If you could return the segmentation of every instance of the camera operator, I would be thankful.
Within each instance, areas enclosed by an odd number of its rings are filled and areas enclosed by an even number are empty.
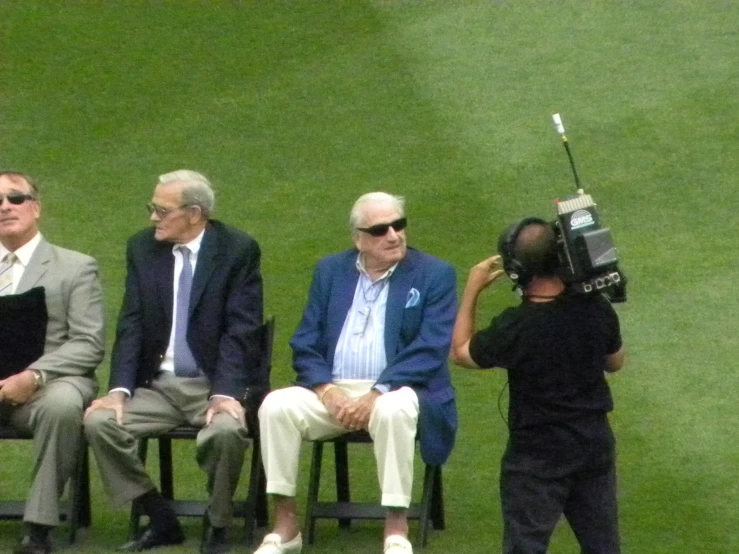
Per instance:
[[[504,368],[509,372],[509,440],[501,463],[500,490],[504,526],[503,547],[504,554],[544,554],[555,526],[562,513],[567,518],[584,554],[616,554],[620,552],[616,494],[615,441],[606,414],[614,408],[605,373],[619,370],[625,362],[618,318],[610,303],[600,294],[585,295],[572,292],[558,276],[559,263],[557,241],[551,225],[539,218],[527,218],[509,226],[499,239],[499,255],[488,258],[471,269],[455,324],[451,356],[458,365],[470,368]],[[522,303],[497,315],[486,329],[475,332],[476,303],[481,292],[507,272],[522,294]]]

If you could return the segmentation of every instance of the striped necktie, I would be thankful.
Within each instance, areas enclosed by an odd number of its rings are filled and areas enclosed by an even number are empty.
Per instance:
[[[13,286],[13,264],[17,258],[15,254],[11,252],[5,256],[0,264],[0,296],[3,296],[11,294]]]

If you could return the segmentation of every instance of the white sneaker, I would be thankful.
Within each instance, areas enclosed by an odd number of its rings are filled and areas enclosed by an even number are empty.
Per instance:
[[[411,543],[404,537],[400,535],[390,535],[385,539],[384,546],[384,554],[412,554],[413,551]]]
[[[253,554],[299,554],[302,549],[302,538],[301,533],[298,533],[296,537],[287,542],[283,543],[279,534],[271,533],[265,536],[259,548]]]

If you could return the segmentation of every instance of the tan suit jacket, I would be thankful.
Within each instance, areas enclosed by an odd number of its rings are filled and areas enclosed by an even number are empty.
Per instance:
[[[103,298],[96,260],[88,256],[52,245],[42,238],[23,273],[15,293],[21,293],[38,286],[45,287],[48,321],[44,354],[28,367],[44,371],[47,383],[36,392],[26,404],[10,409],[9,420],[15,427],[33,433],[39,459],[33,464],[31,488],[26,503],[24,520],[45,525],[58,525],[58,499],[73,470],[77,453],[84,407],[95,397],[98,387],[94,372],[104,357],[105,327]]]
[[[48,315],[46,342],[43,356],[31,364],[31,368],[49,372],[49,379],[65,376],[83,376],[94,378],[94,371],[103,359],[105,340],[105,325],[102,289],[99,281],[97,265],[94,259],[83,254],[52,245],[42,238],[22,276],[15,293],[21,293],[38,286],[44,286]]]

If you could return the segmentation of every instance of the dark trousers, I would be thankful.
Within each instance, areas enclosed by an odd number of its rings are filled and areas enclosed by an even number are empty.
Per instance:
[[[514,453],[509,449],[504,456],[501,470],[500,489],[504,527],[503,554],[545,554],[553,531],[560,517],[564,514],[580,545],[582,554],[620,554],[616,489],[615,456],[610,453],[600,453],[594,456],[584,456],[564,461],[552,460],[547,461],[524,454]]]

